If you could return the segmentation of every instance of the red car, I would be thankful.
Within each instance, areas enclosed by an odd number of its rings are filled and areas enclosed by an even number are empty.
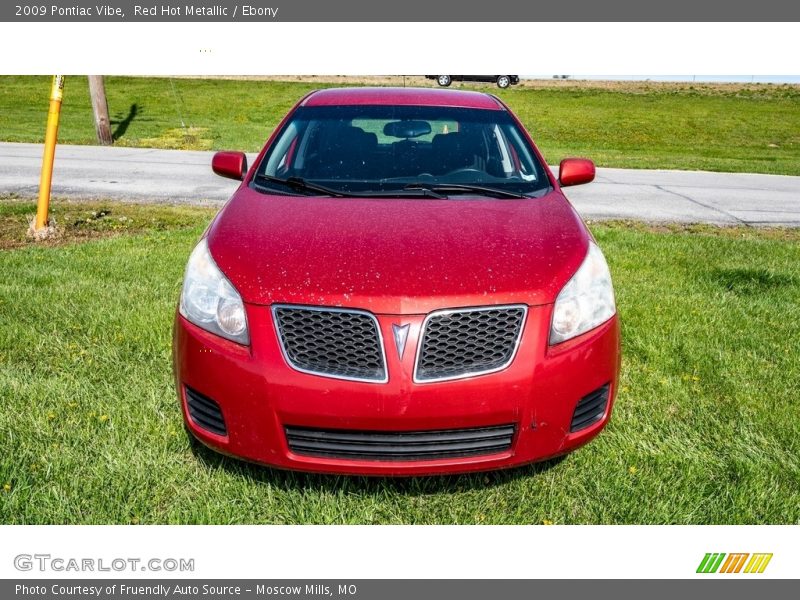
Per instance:
[[[173,348],[176,385],[187,428],[201,442],[225,454],[281,468],[332,473],[380,475],[415,475],[499,469],[545,459],[569,452],[595,437],[608,422],[617,388],[620,360],[620,330],[609,271],[602,253],[560,188],[593,180],[595,166],[586,159],[564,159],[556,179],[519,121],[498,98],[483,93],[434,89],[359,89],[318,90],[303,98],[280,123],[250,170],[244,153],[217,152],[211,165],[217,174],[243,181],[190,255],[175,323]]]

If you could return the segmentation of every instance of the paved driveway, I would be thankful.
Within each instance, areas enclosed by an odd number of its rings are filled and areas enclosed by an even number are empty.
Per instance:
[[[566,193],[583,217],[589,219],[632,219],[656,222],[701,222],[723,224],[775,225],[800,227],[800,176],[787,176],[679,171],[600,168],[594,184],[565,189]],[[61,145],[57,148],[53,185],[53,196],[87,197],[218,204],[227,200],[237,183],[218,177],[210,169],[211,152]],[[37,144],[0,143],[0,192],[34,196],[37,192],[42,146]]]

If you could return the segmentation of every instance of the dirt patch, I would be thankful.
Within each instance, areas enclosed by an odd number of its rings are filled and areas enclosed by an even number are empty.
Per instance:
[[[35,202],[28,198],[6,196],[0,198],[0,250],[5,250],[30,246],[45,247],[61,246],[67,243],[80,242],[129,234],[180,229],[207,224],[217,210],[212,208],[162,204],[126,203],[110,200],[89,200],[55,199],[51,202],[50,218],[55,222],[57,235],[36,241],[28,235],[29,222],[36,210]]]
[[[211,150],[214,141],[208,136],[209,129],[202,127],[183,127],[167,129],[160,136],[151,138],[143,138],[137,141],[137,146],[164,149],[199,150]]]

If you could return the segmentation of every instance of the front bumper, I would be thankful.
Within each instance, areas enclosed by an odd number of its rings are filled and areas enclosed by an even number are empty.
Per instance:
[[[552,306],[530,306],[516,357],[506,369],[495,373],[458,380],[429,383],[413,383],[416,340],[425,315],[377,315],[385,344],[389,380],[385,383],[355,382],[302,373],[290,368],[282,355],[269,306],[246,306],[252,343],[245,348],[206,332],[177,315],[175,321],[173,351],[176,385],[187,427],[199,441],[225,454],[280,468],[329,473],[377,475],[418,475],[500,469],[546,459],[572,451],[595,437],[608,421],[616,394],[620,362],[620,334],[617,316],[593,331],[552,348],[547,343]],[[512,444],[506,451],[483,455],[415,460],[381,460],[304,455],[290,451],[285,432],[285,427],[378,432],[413,432],[478,428],[514,424]],[[226,425],[226,435],[217,435],[197,425],[187,411],[186,386],[218,403]],[[569,432],[578,400],[605,385],[609,385],[608,405],[601,419],[579,431]],[[410,325],[405,354],[401,361],[392,342],[392,325]]]

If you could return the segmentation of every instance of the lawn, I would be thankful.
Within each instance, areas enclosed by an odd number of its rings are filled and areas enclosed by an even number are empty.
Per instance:
[[[800,175],[800,86],[786,85],[621,84],[601,85],[568,82],[561,86],[528,84],[499,91],[495,86],[463,85],[497,94],[519,115],[552,165],[567,155],[586,155],[605,167],[688,169]],[[165,148],[258,150],[284,114],[300,97],[314,89],[334,85],[328,81],[273,81],[208,79],[108,77],[106,88],[116,145]],[[50,82],[46,77],[0,76],[0,141],[39,142],[43,140]],[[85,77],[67,77],[59,140],[64,143],[91,144],[95,141],[87,83]],[[341,83],[364,82],[360,79],[338,78]],[[410,83],[431,86],[430,82],[414,78]],[[390,83],[392,78],[383,78],[380,83]]]
[[[209,209],[55,201],[53,211],[65,234],[45,247],[24,240],[25,217],[35,211],[29,200],[0,199],[0,230],[6,249],[0,251],[0,424],[0,523],[800,523],[800,364],[797,347],[800,326],[800,231],[710,227],[660,228],[621,223],[591,225],[612,266],[623,325],[624,357],[620,397],[610,425],[593,443],[559,461],[488,474],[408,479],[370,479],[293,474],[242,463],[193,446],[185,436],[172,383],[170,351],[172,318],[186,256],[213,214]]]

